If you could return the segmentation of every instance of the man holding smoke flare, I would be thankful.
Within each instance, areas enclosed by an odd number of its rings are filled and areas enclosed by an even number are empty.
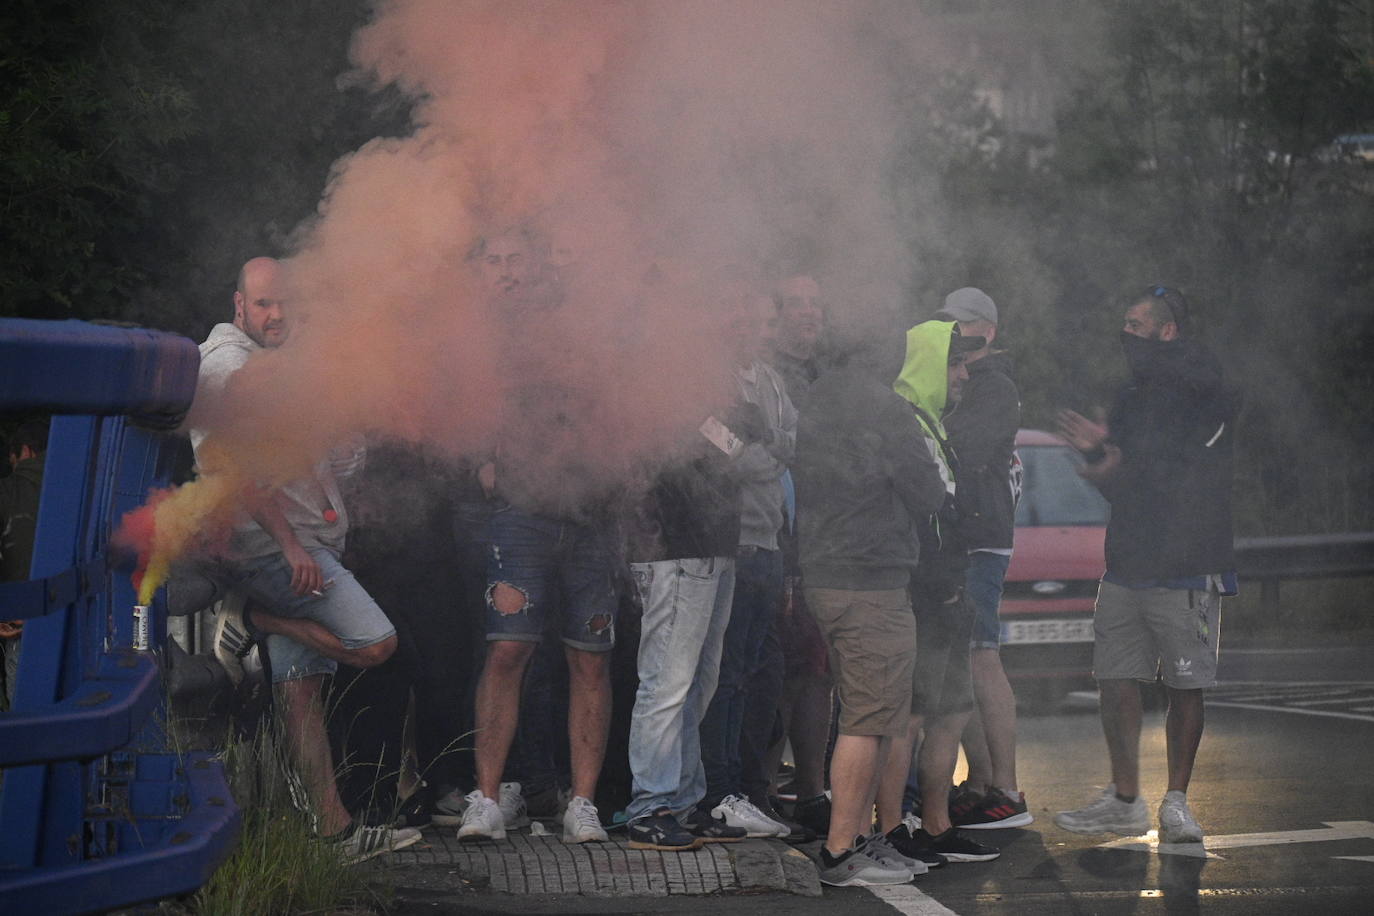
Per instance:
[[[320,837],[337,844],[341,855],[353,863],[415,843],[419,830],[364,826],[354,820],[340,799],[320,701],[325,680],[341,662],[361,669],[383,664],[397,648],[396,631],[384,613],[340,561],[349,520],[337,481],[362,465],[361,446],[317,463],[311,475],[278,487],[247,486],[226,552],[215,571],[246,592],[254,607],[265,609],[243,618],[222,609],[214,649],[235,679],[242,678],[241,660],[253,641],[266,642],[290,757],[307,797]],[[234,390],[233,375],[260,351],[282,346],[290,331],[282,264],[261,256],[248,261],[240,271],[235,293],[233,322],[217,324],[202,345],[197,397],[199,409],[224,410]],[[208,429],[190,431],[201,477],[233,473]]]

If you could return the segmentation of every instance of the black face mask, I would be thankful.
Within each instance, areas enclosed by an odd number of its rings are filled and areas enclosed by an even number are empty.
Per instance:
[[[1122,349],[1132,374],[1136,379],[1142,379],[1151,374],[1152,370],[1158,369],[1161,361],[1168,359],[1170,355],[1178,351],[1178,341],[1165,341],[1144,338],[1122,331],[1119,335]]]

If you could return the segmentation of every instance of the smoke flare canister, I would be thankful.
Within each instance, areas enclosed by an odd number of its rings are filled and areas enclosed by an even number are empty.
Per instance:
[[[150,625],[150,618],[149,607],[145,605],[134,605],[133,610],[133,649],[146,652],[150,647],[149,629]]]

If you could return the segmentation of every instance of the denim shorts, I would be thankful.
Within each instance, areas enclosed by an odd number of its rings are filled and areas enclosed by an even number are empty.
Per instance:
[[[1001,626],[999,612],[1003,586],[1010,560],[1010,556],[981,551],[975,551],[969,554],[969,563],[966,573],[966,596],[973,606],[975,614],[971,648],[996,649],[1000,646]]]
[[[541,641],[550,613],[561,611],[561,634],[564,645],[592,653],[612,650],[617,604],[613,578],[613,556],[609,532],[602,528],[549,517],[538,516],[508,505],[495,511],[488,526],[486,612],[487,641]],[[501,584],[520,590],[524,601],[517,610],[500,612],[493,595]]]
[[[311,619],[321,624],[340,640],[346,649],[359,649],[379,643],[395,635],[395,629],[385,614],[330,549],[310,546],[308,552],[320,567],[325,582],[333,582],[319,595],[298,596],[291,588],[291,569],[283,554],[277,553],[235,562],[228,571],[232,584],[243,589],[254,603],[263,607],[266,612],[282,617]],[[266,642],[275,683],[335,672],[337,664],[314,650],[286,637],[270,633]]]

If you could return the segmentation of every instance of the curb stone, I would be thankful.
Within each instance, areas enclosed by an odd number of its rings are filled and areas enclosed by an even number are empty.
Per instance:
[[[604,843],[565,845],[555,836],[511,832],[504,841],[457,841],[454,830],[429,828],[418,844],[373,860],[368,865],[402,879],[400,883],[414,887],[445,885],[460,893],[482,889],[509,894],[571,894],[612,897],[700,895],[743,890],[764,890],[819,897],[821,891],[816,867],[804,853],[776,840],[750,840],[735,844],[708,844],[699,849],[680,853],[629,849],[623,836]]]

